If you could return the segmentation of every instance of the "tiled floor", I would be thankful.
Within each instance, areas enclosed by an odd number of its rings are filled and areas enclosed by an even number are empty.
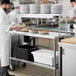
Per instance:
[[[53,70],[40,67],[33,65],[31,65],[27,64],[26,68],[18,67],[15,69],[17,71],[10,71],[10,74],[13,74],[17,76],[53,76]]]

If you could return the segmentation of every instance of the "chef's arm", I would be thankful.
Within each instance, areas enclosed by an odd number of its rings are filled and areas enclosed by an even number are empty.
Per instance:
[[[74,20],[75,18],[76,20],[76,17],[71,18]]]
[[[67,18],[67,20],[72,21],[76,19],[76,17],[71,17]]]
[[[15,30],[19,31],[19,28],[17,26],[9,25],[5,25],[4,23],[5,27],[4,26],[6,32],[7,31],[8,32],[10,30]]]
[[[17,26],[13,26],[9,28],[9,30],[13,30],[20,31],[19,27]]]

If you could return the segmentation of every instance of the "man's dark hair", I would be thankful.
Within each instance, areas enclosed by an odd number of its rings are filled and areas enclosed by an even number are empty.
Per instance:
[[[70,0],[70,2],[76,2],[76,0]]]
[[[0,3],[3,4],[10,4],[10,0],[1,0]]]

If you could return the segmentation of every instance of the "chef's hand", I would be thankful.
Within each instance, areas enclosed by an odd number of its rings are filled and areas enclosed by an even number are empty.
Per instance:
[[[73,21],[73,18],[67,18],[68,21]]]
[[[19,27],[15,26],[16,27],[11,27],[10,30],[13,30],[20,31]]]
[[[69,21],[71,21],[76,20],[76,17],[71,17],[66,19]]]

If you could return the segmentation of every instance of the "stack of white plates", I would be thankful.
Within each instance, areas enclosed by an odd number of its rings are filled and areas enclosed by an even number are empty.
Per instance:
[[[40,12],[43,14],[49,14],[50,12],[50,6],[52,5],[48,4],[41,4],[41,8]]]
[[[51,13],[54,14],[61,14],[63,11],[63,6],[59,4],[53,4],[51,7]]]
[[[38,4],[30,4],[30,13],[33,14],[39,14],[40,12],[40,5]]]
[[[29,4],[23,4],[21,5],[20,6],[20,13],[23,14],[28,14],[29,12]]]

